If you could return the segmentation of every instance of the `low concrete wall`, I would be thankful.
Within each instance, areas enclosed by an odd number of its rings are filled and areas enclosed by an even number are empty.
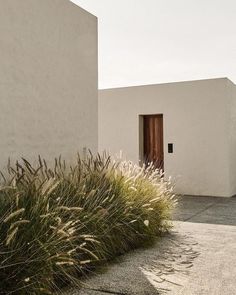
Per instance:
[[[51,158],[60,154],[69,159],[85,146],[97,151],[98,134],[97,129],[97,41],[97,19],[93,16],[68,0],[9,0],[1,1],[0,18],[0,111],[0,168],[5,165],[9,156],[14,159],[22,156],[31,159],[35,159],[39,153],[44,157]]]
[[[230,111],[232,104],[232,100],[229,95],[231,85],[227,78],[164,84],[101,90],[99,94],[99,151],[107,150],[114,155],[122,150],[127,158],[139,163],[139,115],[152,114],[163,114],[164,120],[164,164],[166,177],[172,176],[176,182],[176,191],[181,194],[198,195],[223,196],[228,197],[236,193],[236,189],[233,183],[236,178],[236,169],[236,152],[234,148],[230,151],[229,131],[230,127]],[[168,154],[167,147],[168,143],[174,143],[174,154]]]

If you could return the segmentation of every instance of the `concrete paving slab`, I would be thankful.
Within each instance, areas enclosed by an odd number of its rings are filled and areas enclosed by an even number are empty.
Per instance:
[[[236,198],[230,198],[208,197],[184,196],[179,198],[179,204],[174,212],[173,217],[174,220],[194,222],[205,223],[219,224],[230,225],[236,225]]]

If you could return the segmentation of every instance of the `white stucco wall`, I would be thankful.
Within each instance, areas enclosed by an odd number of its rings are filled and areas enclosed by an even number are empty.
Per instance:
[[[225,78],[215,79],[196,81],[143,86],[103,90],[99,91],[99,151],[107,150],[112,154],[117,154],[121,149],[124,153],[126,158],[138,162],[139,158],[139,115],[163,113],[164,119],[164,162],[166,177],[170,175],[176,180],[176,192],[183,194],[196,195],[224,196],[228,197],[236,192],[232,186],[233,180],[230,179],[230,165],[234,168],[236,180],[236,162],[231,163],[229,132],[230,126],[230,111],[232,100],[229,95],[229,81]],[[174,154],[167,154],[167,143],[174,143]]]
[[[49,159],[62,154],[65,158],[69,159],[85,146],[93,150],[97,150],[97,39],[97,18],[85,11],[68,0],[1,0],[0,19],[0,161],[0,167],[4,166],[9,156],[14,159],[22,156],[31,159],[37,158],[38,153]]]
[[[231,103],[230,102],[229,115],[229,119],[230,117],[229,124],[230,126],[228,136],[229,134],[230,150],[230,154],[229,152],[230,158],[230,162],[229,160],[230,166],[230,177],[231,195],[236,195],[236,85],[229,80],[227,82],[227,88]]]

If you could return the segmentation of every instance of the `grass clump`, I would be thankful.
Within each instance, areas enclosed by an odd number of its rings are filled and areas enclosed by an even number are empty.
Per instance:
[[[0,294],[28,294],[32,295],[45,294],[54,294],[60,291],[61,287],[68,284],[78,284],[78,277],[102,263],[154,239],[170,227],[169,221],[171,210],[175,203],[170,182],[165,181],[159,171],[150,166],[146,168],[137,166],[129,162],[114,161],[106,156],[89,156],[82,160],[79,156],[76,165],[68,167],[60,158],[55,160],[54,168],[49,168],[46,162],[39,159],[37,167],[33,167],[29,162],[23,159],[21,164],[17,163],[15,167],[8,167],[8,177],[3,176],[5,180],[0,189]]]

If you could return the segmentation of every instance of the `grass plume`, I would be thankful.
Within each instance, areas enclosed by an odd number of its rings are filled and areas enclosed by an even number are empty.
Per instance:
[[[86,272],[100,264],[130,250],[153,240],[164,231],[168,230],[171,210],[175,204],[171,183],[164,180],[163,175],[152,166],[146,167],[140,167],[130,162],[114,161],[109,156],[89,154],[83,161],[78,155],[77,162],[69,169],[61,158],[56,159],[54,167],[50,168],[45,161],[39,157],[38,167],[33,167],[27,160],[22,159],[21,163],[17,162],[15,167],[8,166],[8,175],[4,175],[3,182],[0,191],[0,294],[6,295],[11,294],[23,295],[56,294],[65,284],[79,284],[78,278]]]

